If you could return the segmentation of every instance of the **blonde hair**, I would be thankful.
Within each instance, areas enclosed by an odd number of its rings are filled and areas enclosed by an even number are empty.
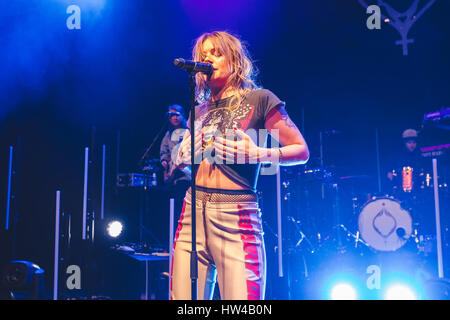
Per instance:
[[[203,61],[204,58],[202,50],[203,43],[208,39],[212,42],[215,48],[221,54],[225,56],[231,68],[231,74],[227,81],[226,85],[237,91],[237,93],[240,99],[248,92],[258,88],[255,82],[257,71],[253,65],[246,47],[244,43],[235,36],[225,31],[215,31],[210,33],[204,33],[196,39],[192,52],[193,59],[196,61]],[[197,73],[196,78],[196,91],[195,98],[200,103],[206,103],[211,97],[210,89],[201,75]]]

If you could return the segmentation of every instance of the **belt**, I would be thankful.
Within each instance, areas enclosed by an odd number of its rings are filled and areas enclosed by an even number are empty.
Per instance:
[[[199,187],[196,187],[196,200],[214,202],[257,202],[258,198],[256,194],[252,191],[248,190],[229,190],[211,189]],[[190,187],[187,192],[190,197],[192,193]]]

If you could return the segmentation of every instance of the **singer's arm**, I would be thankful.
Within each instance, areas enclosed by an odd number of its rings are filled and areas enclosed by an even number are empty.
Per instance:
[[[213,143],[215,149],[215,153],[218,158],[224,161],[228,159],[244,159],[249,163],[255,161],[265,163],[272,163],[276,162],[286,166],[306,163],[309,158],[309,151],[306,143],[302,135],[296,126],[289,117],[284,108],[275,108],[271,110],[266,118],[265,125],[266,130],[279,141],[282,146],[281,148],[269,148],[259,147],[246,133],[239,129],[235,128],[235,134],[241,138],[239,141],[228,140],[218,136]]]
[[[280,165],[292,165],[303,164],[307,162],[310,155],[308,147],[301,133],[295,124],[290,118],[284,107],[272,109],[266,117],[265,126],[269,133],[278,130],[278,139],[282,147],[278,149],[278,148],[269,149],[264,154],[268,155],[269,159],[274,159],[274,157],[280,159]]]

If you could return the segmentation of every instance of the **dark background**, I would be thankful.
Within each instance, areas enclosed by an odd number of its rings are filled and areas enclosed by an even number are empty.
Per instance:
[[[383,22],[380,30],[369,30],[366,26],[367,13],[357,0],[286,1],[218,0],[123,1],[119,0],[14,0],[0,2],[0,210],[2,233],[2,263],[12,257],[36,262],[46,270],[49,278],[53,268],[53,235],[56,190],[61,190],[63,211],[72,214],[74,241],[79,240],[82,209],[84,148],[90,146],[90,210],[99,212],[101,149],[104,143],[107,151],[107,166],[105,216],[136,216],[136,195],[123,196],[121,205],[116,204],[122,193],[114,187],[116,172],[139,172],[138,162],[163,125],[167,106],[176,103],[189,108],[188,74],[173,67],[173,58],[190,58],[194,39],[205,31],[226,30],[239,36],[246,42],[259,73],[259,83],[286,102],[289,114],[302,131],[311,150],[310,168],[319,166],[319,132],[335,130],[340,134],[324,137],[324,163],[341,175],[370,175],[369,189],[377,189],[377,165],[376,132],[378,132],[380,164],[385,172],[392,155],[400,148],[402,131],[408,128],[421,129],[423,114],[448,107],[450,99],[450,29],[448,23],[449,1],[438,0],[411,28],[409,35],[415,42],[408,46],[409,54],[403,57],[401,47],[394,43],[402,37],[393,27]],[[151,197],[148,221],[149,227],[164,247],[168,223],[167,206],[158,195]],[[10,145],[14,147],[13,213],[17,222],[15,247],[11,250],[12,234],[3,230],[5,223],[7,177]],[[81,9],[81,30],[68,30],[66,7],[76,3]],[[443,131],[419,142],[426,146],[450,142]],[[260,177],[260,188],[273,196],[273,177]],[[391,0],[393,8],[405,12],[412,0]],[[274,212],[268,209],[266,217],[275,231]],[[150,153],[150,158],[158,158],[159,140]],[[266,196],[267,203],[273,202],[272,196]]]

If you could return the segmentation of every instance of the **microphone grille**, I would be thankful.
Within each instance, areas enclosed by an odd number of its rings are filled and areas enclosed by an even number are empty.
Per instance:
[[[174,65],[176,66],[180,66],[180,67],[184,65],[185,60],[181,58],[176,59],[174,61]]]

